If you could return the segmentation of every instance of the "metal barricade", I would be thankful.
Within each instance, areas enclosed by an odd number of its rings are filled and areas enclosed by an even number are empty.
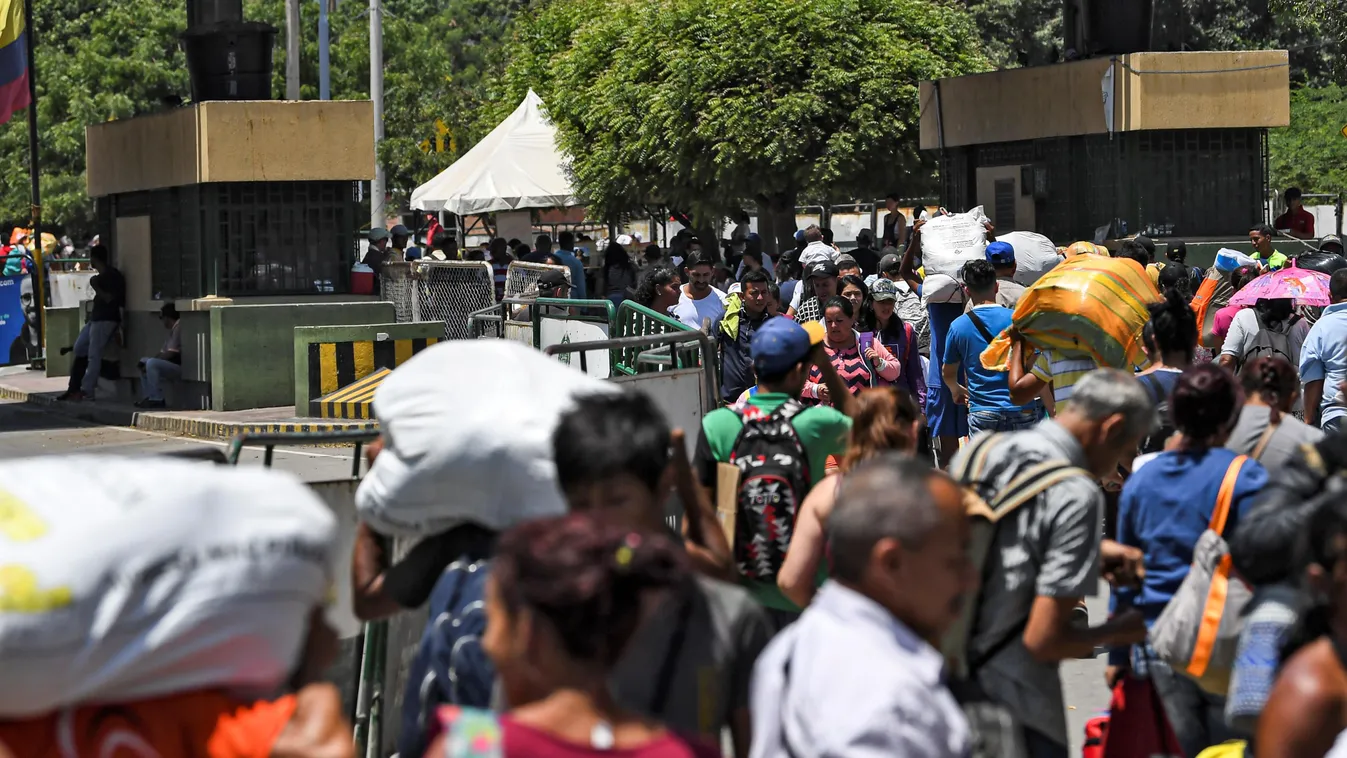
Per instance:
[[[537,282],[543,273],[550,270],[561,270],[569,283],[571,279],[570,269],[564,266],[515,261],[509,264],[504,292],[504,298],[515,298],[533,296],[537,294]]]
[[[412,277],[412,263],[388,263],[383,266],[380,275],[380,298],[394,303],[396,323],[405,323],[414,321],[414,301],[416,292],[415,283]]]
[[[614,334],[617,339],[675,333],[699,332],[677,320],[631,301],[624,301],[617,311]],[[668,368],[684,368],[697,365],[685,352],[672,347],[679,342],[662,343],[668,345],[667,349],[651,351],[635,345],[647,343],[630,343],[634,346],[615,348],[613,362],[615,372],[632,375],[643,372],[664,370]]]
[[[665,416],[672,428],[680,428],[690,432],[684,436],[689,459],[694,458],[697,433],[702,417],[718,406],[718,385],[715,361],[710,359],[715,346],[709,336],[699,331],[686,330],[652,335],[640,335],[590,342],[577,342],[548,346],[543,352],[559,357],[578,352],[581,371],[588,371],[588,356],[607,350],[616,353],[626,350],[666,346],[674,355],[691,354],[690,367],[667,368],[663,371],[626,374],[615,373],[612,382],[638,389],[648,395]],[[666,523],[675,530],[680,529],[684,507],[675,495],[665,506]]]
[[[445,339],[470,338],[468,319],[471,314],[496,303],[494,273],[490,264],[482,261],[416,261],[408,263],[391,263],[385,265],[380,278],[382,296],[394,303],[397,322],[428,321],[442,321],[446,324]]]
[[[359,624],[341,639],[341,652],[326,676],[341,692],[344,712],[352,723],[357,755],[372,758],[391,754],[400,722],[397,717],[406,678],[403,661],[410,658],[403,646],[395,648],[399,659],[390,666],[390,639],[419,641],[426,614],[407,612],[387,620]],[[337,580],[349,582],[350,552],[353,546],[355,527],[354,494],[360,478],[363,447],[378,437],[378,431],[341,431],[337,432],[303,432],[242,435],[231,441],[227,452],[221,456],[225,463],[237,466],[244,448],[251,446],[263,447],[262,465],[272,467],[276,447],[332,444],[353,445],[351,476],[345,479],[310,483],[310,487],[333,511],[339,526]],[[395,561],[410,548],[410,541],[394,540],[389,547]],[[339,606],[350,598],[350,589],[338,588]]]

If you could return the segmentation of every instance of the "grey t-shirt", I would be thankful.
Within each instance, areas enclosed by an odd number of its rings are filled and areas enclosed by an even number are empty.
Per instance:
[[[612,678],[613,694],[622,705],[656,719],[681,733],[707,736],[719,742],[721,728],[729,725],[732,712],[748,707],[750,682],[755,661],[772,636],[772,628],[762,607],[741,587],[698,576],[692,593],[670,597],[643,624],[630,643]],[[669,689],[660,708],[658,688],[662,670],[669,670]]]
[[[1319,442],[1324,436],[1321,430],[1306,424],[1287,413],[1282,413],[1276,430],[1271,436],[1259,460],[1267,470],[1274,470],[1288,462],[1302,444]],[[1238,421],[1224,447],[1241,454],[1251,454],[1269,425],[1271,409],[1267,406],[1247,405],[1242,408]]]
[[[979,684],[993,700],[1007,707],[1022,724],[1063,745],[1068,744],[1064,703],[1057,663],[1035,662],[1022,643],[1023,626],[1036,597],[1080,598],[1097,591],[1104,496],[1094,480],[1081,476],[1056,484],[1001,522],[985,569],[986,583],[982,589],[969,654],[974,660],[1011,635],[1015,638],[980,669],[976,676]],[[1025,468],[1056,458],[1075,466],[1089,468],[1080,442],[1050,419],[1031,430],[1009,434],[990,454],[987,472],[994,486],[1003,486]]]

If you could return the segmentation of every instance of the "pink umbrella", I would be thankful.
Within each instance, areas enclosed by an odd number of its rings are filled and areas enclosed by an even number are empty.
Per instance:
[[[1329,289],[1330,275],[1313,270],[1296,268],[1292,266],[1265,274],[1255,279],[1236,293],[1230,300],[1230,305],[1251,306],[1261,299],[1293,299],[1296,306],[1326,306],[1331,304]]]

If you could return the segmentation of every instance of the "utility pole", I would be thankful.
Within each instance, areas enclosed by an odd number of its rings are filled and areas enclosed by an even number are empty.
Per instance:
[[[329,47],[330,43],[329,12],[329,0],[319,0],[318,44],[319,56],[319,100],[330,100],[330,62]]]
[[[301,24],[299,0],[285,0],[286,18],[286,100],[295,101],[300,99],[300,78]]]
[[[386,191],[386,173],[377,153],[385,134],[384,129],[383,45],[381,0],[369,0],[370,46],[370,95],[373,105],[374,129],[374,140],[376,155],[375,176],[371,186],[371,229],[383,227],[386,223],[385,207]]]

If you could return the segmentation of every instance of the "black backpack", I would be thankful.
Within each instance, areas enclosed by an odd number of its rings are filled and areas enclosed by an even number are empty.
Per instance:
[[[734,557],[741,576],[753,581],[774,582],[782,564],[792,536],[798,512],[811,483],[807,454],[790,420],[805,408],[793,397],[769,415],[752,405],[733,410],[741,419],[743,426],[732,448],[729,462],[737,467],[740,473],[736,502]]]

